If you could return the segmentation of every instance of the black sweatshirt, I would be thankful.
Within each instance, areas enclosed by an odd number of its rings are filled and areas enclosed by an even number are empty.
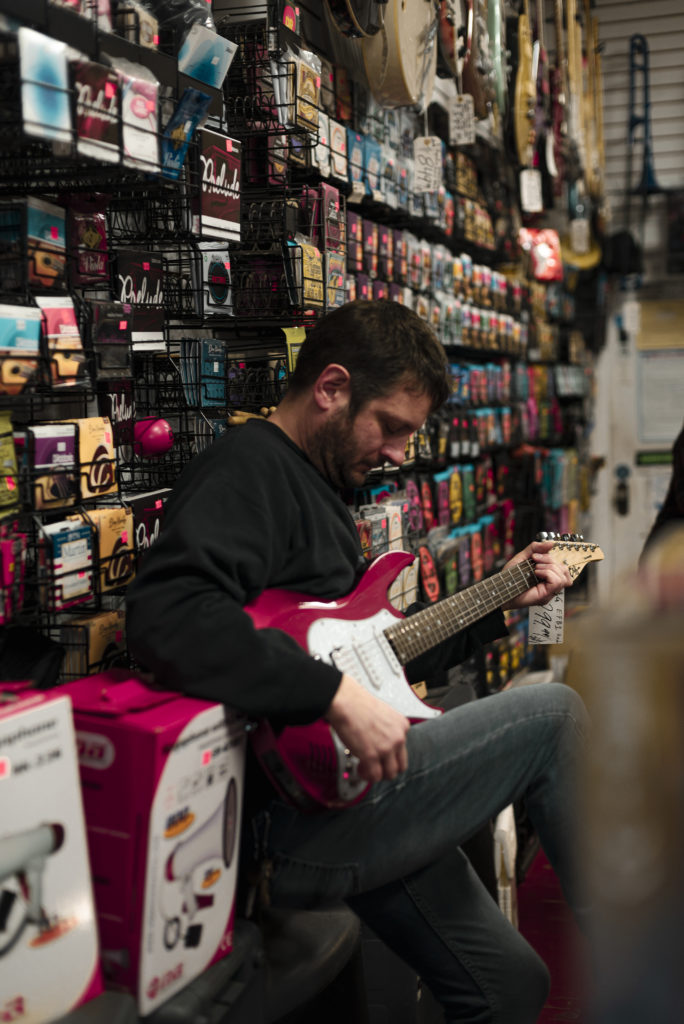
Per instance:
[[[299,448],[275,425],[256,419],[230,430],[184,469],[169,500],[160,537],[144,556],[140,572],[127,591],[127,639],[132,656],[163,685],[196,697],[229,704],[253,719],[268,717],[274,725],[307,723],[325,715],[342,676],[337,668],[311,658],[284,632],[274,629],[256,630],[242,606],[256,598],[264,589],[277,587],[297,591],[326,601],[349,594],[366,565],[350,510]],[[478,646],[506,633],[501,612],[495,612],[408,666],[409,679],[424,678],[427,673],[462,661]]]

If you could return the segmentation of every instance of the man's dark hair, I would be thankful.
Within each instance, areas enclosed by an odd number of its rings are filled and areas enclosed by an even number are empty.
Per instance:
[[[295,396],[313,385],[324,368],[331,363],[341,364],[350,372],[351,398],[349,411],[352,416],[369,401],[389,393],[400,385],[430,397],[433,411],[445,403],[452,390],[444,351],[431,327],[408,307],[396,302],[384,300],[354,300],[326,315],[309,331],[298,355],[295,369],[289,383],[289,392]]]

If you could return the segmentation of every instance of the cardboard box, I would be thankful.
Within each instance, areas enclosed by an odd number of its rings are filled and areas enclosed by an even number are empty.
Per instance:
[[[47,1024],[102,992],[96,922],[70,700],[65,697],[10,686],[0,689],[0,928],[0,1020],[20,1020],[26,1024]]]
[[[148,1014],[208,967],[231,951],[244,771],[245,735],[242,720],[219,705],[152,688],[121,670],[112,670],[61,686],[60,691],[69,693],[73,702],[104,972],[109,987],[122,987],[136,994],[140,1014]]]

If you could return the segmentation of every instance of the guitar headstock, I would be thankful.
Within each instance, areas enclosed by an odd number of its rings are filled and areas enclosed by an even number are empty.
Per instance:
[[[574,580],[578,578],[587,563],[603,560],[605,556],[599,546],[584,539],[580,534],[559,534],[552,532],[543,532],[537,535],[537,540],[554,542],[554,547],[549,551],[556,562],[565,565]]]

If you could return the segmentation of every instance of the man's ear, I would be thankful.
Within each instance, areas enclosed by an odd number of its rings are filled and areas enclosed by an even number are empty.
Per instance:
[[[314,385],[313,394],[315,402],[322,411],[333,410],[344,407],[348,404],[351,393],[350,378],[349,371],[341,365],[332,363],[326,366],[317,379]]]

